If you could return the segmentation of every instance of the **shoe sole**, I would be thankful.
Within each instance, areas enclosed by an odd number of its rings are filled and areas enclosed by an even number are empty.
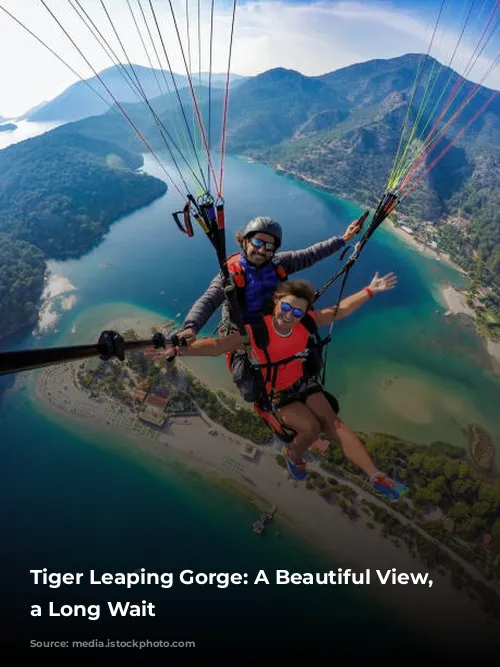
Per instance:
[[[286,462],[288,471],[292,478],[297,481],[302,481],[306,478],[306,474],[305,473],[303,477],[297,477],[292,471],[289,464],[289,461],[285,454],[285,450],[288,448],[285,445],[282,449],[282,454]]]
[[[408,492],[408,490],[401,493],[398,497],[394,498],[389,497],[389,496],[382,492],[375,489],[373,490],[379,495],[386,498],[391,502],[396,502],[404,497]]]

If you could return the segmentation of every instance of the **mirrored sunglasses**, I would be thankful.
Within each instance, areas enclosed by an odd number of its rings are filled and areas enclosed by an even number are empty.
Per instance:
[[[266,242],[256,237],[252,237],[250,240],[251,245],[256,248],[260,248],[265,247],[265,250],[269,252],[274,252],[275,248],[275,246],[274,242]]]
[[[288,313],[292,311],[292,315],[296,318],[301,318],[305,315],[305,311],[301,309],[297,308],[293,308],[289,303],[282,301],[280,305],[282,312]]]

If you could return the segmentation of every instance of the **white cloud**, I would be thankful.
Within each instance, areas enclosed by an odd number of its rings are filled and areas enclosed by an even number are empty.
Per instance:
[[[339,1],[322,2],[258,1],[245,3],[240,0],[237,9],[231,71],[249,76],[279,66],[294,69],[308,75],[320,74],[354,63],[376,58],[389,58],[412,52],[426,53],[430,37],[430,22],[414,11],[396,9],[388,3]],[[78,78],[2,12],[0,13],[0,114],[15,115],[44,100],[52,99]],[[92,76],[93,72],[70,43],[39,0],[0,0],[1,4],[27,25],[84,77]],[[77,6],[77,0],[44,0],[68,30],[98,72],[112,64],[71,6]],[[105,0],[105,4],[116,26],[131,60],[142,65],[149,65],[129,11],[127,0]],[[232,2],[217,0],[213,44],[213,71],[225,72],[227,65]],[[168,1],[156,0],[153,4],[173,70],[181,73],[185,71]],[[81,4],[116,50],[125,59],[99,0],[79,0]],[[190,12],[191,60],[193,70],[198,71],[198,31],[197,2],[189,2]],[[455,46],[456,34],[441,32],[431,53],[446,64]],[[208,70],[209,18],[210,1],[202,0],[202,69]],[[173,1],[187,59],[185,0]],[[452,66],[461,72],[473,50],[464,41]],[[484,53],[468,78],[479,80],[491,62]],[[147,0],[140,1],[148,17],[158,51],[163,54]],[[500,73],[494,71],[484,84],[491,87],[500,87]],[[137,0],[129,0],[139,24],[144,28]],[[155,65],[154,52],[147,41]],[[149,40],[143,29],[144,39]]]
[[[381,29],[389,29],[400,35],[397,41],[398,49],[404,44],[406,48],[405,53],[412,52],[411,45],[420,45],[414,52],[427,53],[432,39],[430,54],[446,66],[451,62],[451,67],[461,74],[465,73],[472,81],[480,81],[494,63],[497,53],[492,57],[487,57],[488,48],[481,52],[482,45],[488,42],[490,51],[494,42],[487,39],[491,33],[495,34],[495,24],[499,19],[494,5],[482,12],[471,12],[463,36],[457,49],[457,43],[460,32],[466,20],[470,7],[466,4],[461,7],[462,13],[458,17],[457,4],[444,5],[453,14],[453,18],[460,28],[457,32],[451,31],[447,25],[450,18],[443,12],[433,40],[433,33],[437,14],[430,20],[424,22],[415,12],[396,10],[389,5],[378,5],[344,1],[336,4],[332,11],[340,18],[350,21],[353,30],[355,22],[377,26]],[[488,75],[485,85],[500,87],[500,73],[492,71],[492,75]],[[382,32],[382,42],[387,42],[387,34]]]

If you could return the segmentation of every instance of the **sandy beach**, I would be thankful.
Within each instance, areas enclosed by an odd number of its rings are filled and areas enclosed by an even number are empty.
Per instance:
[[[462,268],[452,261],[449,255],[442,253],[427,246],[417,240],[414,236],[395,224],[391,217],[387,217],[384,222],[384,226],[415,249],[439,261],[442,261],[448,264],[458,271],[465,275],[467,274]],[[277,163],[275,166],[276,173],[288,176],[324,191],[331,193],[332,189],[321,181],[304,175],[298,172],[284,168],[281,164]],[[333,193],[342,198],[352,201],[351,196],[346,193]],[[356,202],[361,207],[365,206],[362,203]]]
[[[463,275],[467,275],[466,271],[452,260],[448,254],[440,252],[418,241],[414,236],[395,224],[391,217],[387,217],[383,226],[414,249],[438,261],[444,262]],[[463,296],[451,286],[447,286],[441,291],[449,309],[446,315],[455,314],[465,314],[475,319],[474,311],[467,305]],[[281,164],[276,164],[275,168],[277,173],[287,175],[299,181],[304,182],[316,188],[330,192],[329,188],[321,182],[315,179],[307,177],[297,172],[283,168]],[[491,359],[492,369],[495,374],[500,374],[500,344],[485,338],[485,347]],[[350,198],[345,194],[346,199]]]
[[[461,315],[465,315],[475,320],[476,316],[474,310],[467,305],[466,299],[465,295],[452,286],[448,285],[441,288],[441,293],[444,301],[448,309],[444,316]],[[500,374],[500,343],[484,338],[485,346],[491,360],[492,365],[492,369],[496,374]]]
[[[449,285],[442,288],[442,295],[447,305],[448,309],[444,316],[463,314],[475,319],[475,315],[474,310],[467,305],[466,299],[465,295],[458,291],[453,286]]]
[[[456,624],[462,625],[464,633],[473,633],[489,642],[500,627],[481,612],[477,603],[452,588],[447,577],[428,569],[410,555],[405,544],[395,545],[392,540],[382,537],[378,523],[371,531],[366,525],[367,516],[360,510],[361,518],[354,522],[345,517],[338,506],[325,500],[314,490],[308,490],[304,484],[291,479],[288,473],[276,464],[276,455],[280,452],[281,442],[257,447],[257,455],[251,460],[243,455],[242,448],[246,441],[212,423],[206,415],[174,418],[173,423],[162,430],[155,429],[140,420],[134,412],[110,399],[93,399],[78,388],[75,381],[78,363],[49,368],[38,378],[36,394],[45,411],[62,411],[76,420],[96,425],[104,430],[123,435],[123,451],[150,460],[157,469],[176,462],[197,470],[207,479],[252,502],[261,510],[276,504],[278,508],[276,519],[297,530],[325,554],[333,558],[335,566],[350,567],[357,572],[370,568],[374,576],[376,568],[385,571],[392,566],[399,572],[429,572],[434,583],[432,587],[422,586],[407,587],[404,599],[398,586],[382,586],[372,581],[370,589],[398,606],[398,611],[442,638],[448,627],[454,638],[461,633]],[[151,322],[122,320],[106,326],[121,331],[133,327],[140,336],[148,337],[151,331]],[[349,485],[358,492],[358,502],[364,498],[391,510],[385,503],[350,482],[339,478],[339,482]],[[456,611],[457,620],[443,628],[442,619],[450,614],[450,608]],[[317,460],[309,463],[310,468],[324,474]],[[460,561],[470,572],[478,574],[468,563]],[[217,435],[207,434],[210,427],[217,429]]]
[[[449,256],[422,244],[411,234],[407,232],[400,227],[395,225],[391,218],[387,218],[384,223],[391,232],[404,241],[413,248],[438,261],[444,262],[463,275],[467,275],[463,269],[451,260]],[[448,309],[444,316],[457,315],[466,315],[475,320],[476,318],[474,310],[467,305],[465,296],[451,285],[446,285],[441,287],[441,293]],[[500,375],[500,343],[485,338],[485,347],[491,359],[492,369],[494,373]]]
[[[466,296],[451,285],[446,285],[441,287],[441,294],[448,309],[444,316],[457,315],[465,315],[470,317],[475,320],[476,316],[474,310],[466,304]],[[451,260],[448,255],[445,255],[434,250],[416,240],[413,236],[397,226],[388,218],[386,221],[388,229],[406,242],[412,247],[437,260],[445,262],[464,275],[466,275],[465,271]],[[500,375],[500,344],[485,338],[485,346],[491,359],[493,372]]]
[[[405,241],[409,245],[420,252],[439,261],[441,261],[451,266],[464,275],[467,273],[462,268],[452,261],[449,255],[440,252],[431,248],[417,240],[414,236],[395,224],[389,216],[384,222],[384,226],[401,239]]]

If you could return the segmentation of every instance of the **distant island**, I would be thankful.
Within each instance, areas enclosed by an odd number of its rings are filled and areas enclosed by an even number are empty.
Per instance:
[[[143,157],[106,140],[93,139],[67,129],[64,133],[51,132],[8,147],[0,152],[0,295],[0,340],[36,323],[40,297],[42,293],[47,260],[78,257],[102,239],[112,223],[121,217],[152,202],[166,192],[168,186],[161,180],[137,171],[143,164]]]
[[[0,125],[0,132],[12,131],[13,130],[17,129],[17,125],[16,125],[12,123],[6,123],[2,125]]]

